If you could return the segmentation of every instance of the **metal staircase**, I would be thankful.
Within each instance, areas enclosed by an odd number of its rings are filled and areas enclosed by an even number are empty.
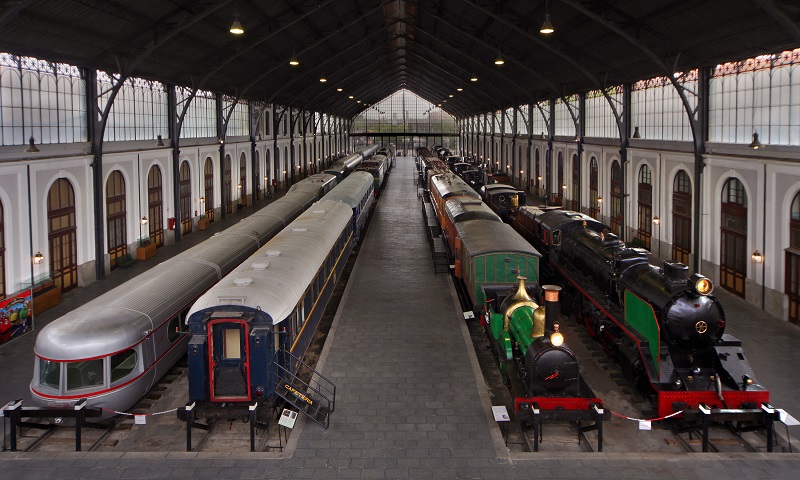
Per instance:
[[[295,373],[276,363],[277,372],[275,388],[276,394],[306,416],[326,429],[329,427],[330,414],[334,411],[336,387],[332,382],[298,358],[288,352],[284,351],[285,358],[290,359],[289,364],[295,366]]]

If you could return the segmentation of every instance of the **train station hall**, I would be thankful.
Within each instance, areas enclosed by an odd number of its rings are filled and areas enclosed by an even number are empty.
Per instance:
[[[800,246],[800,3],[787,0],[5,0],[0,5],[0,413],[3,422],[0,478],[24,479],[320,478],[325,479],[796,479],[800,467]]]

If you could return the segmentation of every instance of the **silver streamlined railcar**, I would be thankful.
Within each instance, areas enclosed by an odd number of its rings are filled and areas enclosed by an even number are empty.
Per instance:
[[[295,219],[324,193],[325,177],[299,182],[294,190],[222,232],[187,250],[46,325],[38,334],[34,349],[35,356],[34,373],[30,387],[33,403],[45,407],[61,407],[74,405],[79,399],[88,398],[87,406],[105,409],[104,418],[130,409],[185,352],[186,336],[177,331],[183,328],[186,313],[194,300]],[[327,175],[328,182],[335,177]]]

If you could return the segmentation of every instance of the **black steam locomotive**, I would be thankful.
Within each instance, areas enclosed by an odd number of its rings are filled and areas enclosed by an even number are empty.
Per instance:
[[[659,415],[664,416],[683,410],[703,408],[722,409],[758,409],[769,400],[769,392],[756,382],[739,340],[725,333],[725,314],[720,302],[712,295],[713,283],[700,274],[689,274],[688,267],[680,263],[667,261],[660,267],[649,263],[646,250],[628,247],[603,224],[579,212],[522,207],[513,221],[514,227],[542,253],[541,276],[563,286],[562,309],[566,315],[573,315],[618,363],[625,374],[643,393],[654,396]]]

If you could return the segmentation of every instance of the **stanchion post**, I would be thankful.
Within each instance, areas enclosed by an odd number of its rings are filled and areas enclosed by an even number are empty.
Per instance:
[[[595,420],[597,429],[598,439],[598,452],[603,452],[603,429],[604,409],[600,406],[595,403],[592,407],[595,412],[596,416]]]
[[[540,411],[539,407],[537,403],[534,403],[531,405],[533,414],[534,436],[534,452],[538,452],[539,443],[540,415]]]
[[[774,446],[773,438],[774,436],[774,427],[775,409],[771,405],[767,404],[762,404],[762,409],[765,413],[766,420],[767,442],[767,450],[769,453],[773,452]]]
[[[85,418],[85,410],[87,399],[81,399],[74,405],[74,409],[77,413],[75,418],[76,430],[76,451],[81,451],[81,430],[82,424]]]
[[[708,435],[709,437],[709,420],[711,413],[711,409],[705,405],[701,404],[700,403],[699,408],[702,414],[702,428],[703,432],[702,449],[704,453],[708,452],[709,444]]]
[[[17,452],[17,426],[20,420],[22,406],[23,400],[17,400],[8,403],[4,408],[5,412],[4,414],[9,417],[10,429],[10,452]]]
[[[194,412],[195,402],[186,405],[185,409],[186,411],[187,432],[187,436],[186,438],[187,442],[186,447],[187,451],[192,451],[192,430],[194,422],[195,414]]]
[[[249,406],[250,424],[250,451],[253,452],[255,451],[255,430],[256,414],[256,410],[258,405],[257,403]]]

